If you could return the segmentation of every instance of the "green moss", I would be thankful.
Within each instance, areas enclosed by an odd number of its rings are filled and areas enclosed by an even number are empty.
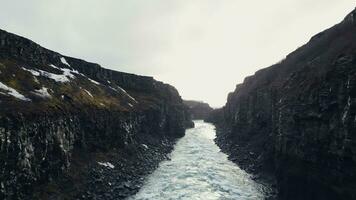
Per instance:
[[[17,89],[21,88],[19,81],[15,79],[10,80],[7,84],[9,84],[7,85],[13,88]]]
[[[121,94],[114,91],[102,85],[96,85],[86,79],[87,78],[79,77],[70,81],[71,82],[61,83],[55,82],[45,77],[35,77],[29,72],[20,67],[25,65],[9,60],[0,60],[0,68],[2,72],[0,75],[0,80],[5,84],[17,90],[21,93],[34,100],[29,104],[28,109],[39,112],[53,110],[73,110],[74,107],[80,108],[81,106],[90,107],[94,107],[102,109],[107,109],[121,111],[127,111],[132,109],[127,106],[128,99]],[[158,99],[151,96],[153,95],[141,94],[133,94],[129,93],[145,105],[152,104],[152,102],[161,101]],[[42,88],[43,86],[52,90],[51,94],[52,98],[41,99],[35,96],[32,91]],[[70,100],[62,99],[62,95],[69,96]],[[84,90],[88,90],[93,96],[90,95]]]

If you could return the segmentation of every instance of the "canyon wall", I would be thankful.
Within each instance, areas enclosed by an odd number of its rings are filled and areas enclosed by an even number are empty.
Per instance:
[[[106,69],[96,64],[65,56],[44,48],[25,38],[0,30],[0,199],[122,199],[137,192],[145,176],[154,170],[172,149],[176,139],[183,136],[186,128],[192,125],[187,109],[177,91],[174,87],[155,80],[151,77],[140,76]]]
[[[230,159],[237,163],[244,169],[254,174],[256,178],[264,181],[276,187],[279,199],[334,199],[356,199],[356,9],[339,24],[315,36],[306,44],[287,56],[283,61],[268,68],[263,69],[246,78],[242,84],[237,85],[235,91],[229,94],[226,105],[221,110],[215,110],[209,117],[208,121],[215,123],[218,127],[216,143],[230,155]]]

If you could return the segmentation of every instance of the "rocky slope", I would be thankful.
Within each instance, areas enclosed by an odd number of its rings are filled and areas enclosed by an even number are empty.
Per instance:
[[[121,199],[136,192],[145,176],[153,170],[172,148],[175,140],[184,135],[185,128],[191,123],[182,100],[176,89],[171,86],[155,80],[153,78],[118,72],[102,68],[98,65],[62,55],[44,48],[25,38],[0,30],[0,199]]]
[[[183,101],[187,108],[188,108],[188,112],[191,114],[191,118],[194,119],[206,119],[210,114],[213,110],[208,103],[206,103],[199,101],[187,100],[185,100]]]
[[[324,199],[356,199],[356,9],[339,24],[315,36],[306,44],[287,56],[285,60],[268,68],[263,69],[246,78],[242,84],[237,85],[236,90],[228,95],[227,103],[222,109],[214,111],[208,120],[217,124],[219,129],[216,141],[223,150],[230,154],[230,158],[237,163],[244,169],[271,183],[275,180],[279,199]]]

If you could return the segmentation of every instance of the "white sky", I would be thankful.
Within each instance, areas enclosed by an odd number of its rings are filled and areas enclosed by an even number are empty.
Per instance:
[[[183,98],[206,101],[216,108],[225,104],[228,92],[233,91],[236,84],[242,82],[245,77],[252,74],[257,70],[271,65],[279,61],[289,53],[305,43],[315,34],[339,22],[356,7],[355,0],[242,0],[99,0],[0,0],[0,28],[29,38],[45,47],[69,56],[81,58],[92,62],[96,62],[107,68],[144,75],[153,76],[157,79],[171,84],[178,89]]]

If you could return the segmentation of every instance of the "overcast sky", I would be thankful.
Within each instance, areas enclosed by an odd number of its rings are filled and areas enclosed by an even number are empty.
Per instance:
[[[215,107],[224,106],[228,92],[233,91],[236,84],[242,82],[244,77],[252,74],[257,70],[271,65],[283,59],[286,55],[305,43],[315,34],[341,21],[356,5],[355,0],[235,0],[24,0],[0,0],[0,28],[26,37],[48,48],[69,56],[81,58],[92,62],[96,62],[107,68],[144,75],[153,76],[157,79],[174,85],[185,99],[203,100]]]

